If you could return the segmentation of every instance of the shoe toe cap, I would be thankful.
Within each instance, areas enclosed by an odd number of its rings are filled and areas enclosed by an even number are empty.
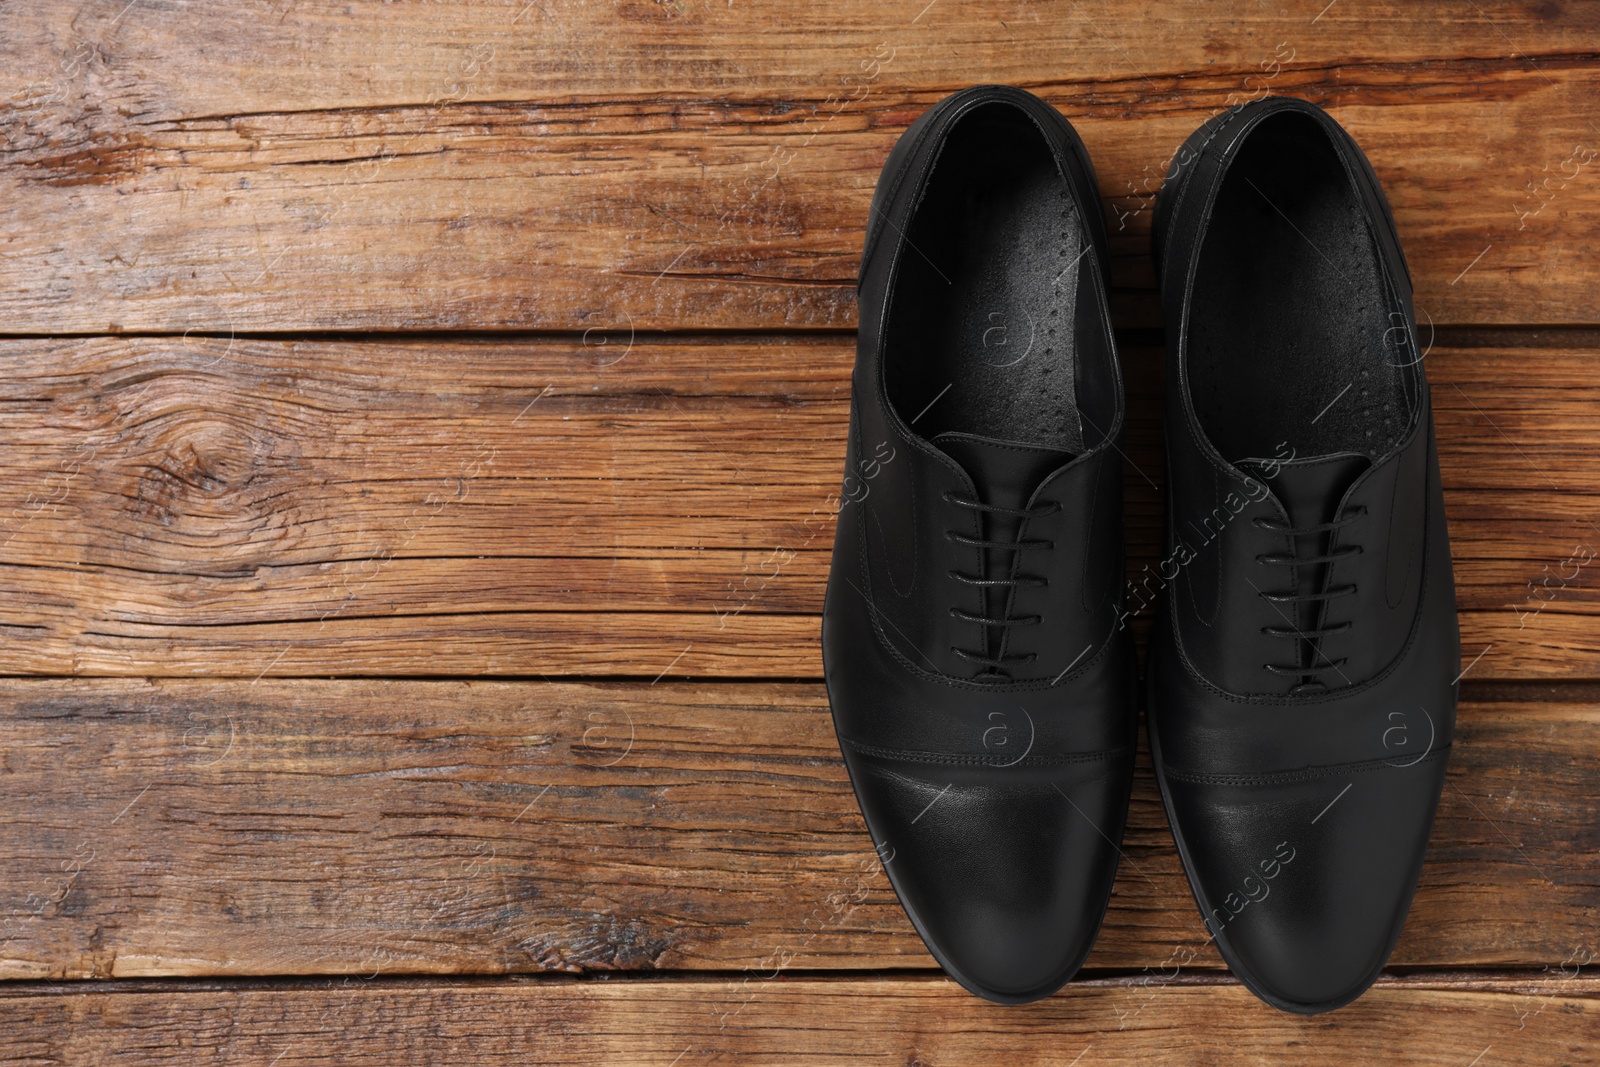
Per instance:
[[[862,808],[901,902],[931,951],[951,976],[974,993],[1002,1003],[1021,1003],[1048,995],[1072,977],[1091,947],[1109,896],[1126,809],[1128,770],[1125,757],[1037,766],[994,767],[915,763],[857,755],[847,756]]]
[[[1237,975],[1268,1002],[1284,1010],[1307,1013],[1331,1010],[1356,999],[1377,977],[1399,937],[1416,885],[1444,775],[1443,753],[1417,763],[1367,766],[1348,774],[1308,775],[1297,780],[1264,782],[1168,781],[1167,786],[1187,867],[1210,932]]]

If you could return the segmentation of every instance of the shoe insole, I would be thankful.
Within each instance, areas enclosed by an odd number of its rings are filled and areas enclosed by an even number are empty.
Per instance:
[[[1267,119],[1248,140],[1224,179],[1200,254],[1188,331],[1191,397],[1209,438],[1227,460],[1292,454],[1305,457],[1352,451],[1374,460],[1397,444],[1408,423],[1407,388],[1415,355],[1406,342],[1398,307],[1379,271],[1376,245],[1357,195],[1323,131],[1306,116],[1288,114]]]
[[[923,438],[957,432],[1082,452],[1083,433],[1076,401],[1076,306],[1086,241],[1068,187],[1037,127],[1007,106],[974,108],[950,133],[907,237],[886,329],[886,387],[897,410]]]

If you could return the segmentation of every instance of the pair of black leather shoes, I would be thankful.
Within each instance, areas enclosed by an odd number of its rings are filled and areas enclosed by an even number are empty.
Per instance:
[[[845,482],[823,622],[824,670],[841,748],[870,832],[908,915],[941,966],[970,991],[1005,1004],[1039,999],[1065,984],[1086,958],[1106,909],[1119,858],[1136,742],[1136,669],[1123,568],[1121,500],[1123,395],[1107,301],[1109,251],[1093,170],[1076,132],[1052,107],[1016,88],[984,86],[954,94],[920,117],[894,147],[874,195],[860,278],[860,328]],[[1156,243],[1167,333],[1167,553],[1152,573],[1162,595],[1147,674],[1152,755],[1177,846],[1209,933],[1236,974],[1264,1000],[1288,1011],[1321,1012],[1354,1000],[1377,976],[1396,941],[1417,881],[1452,736],[1459,652],[1451,571],[1428,397],[1406,269],[1383,193],[1358,147],[1320,108],[1273,97],[1217,115],[1182,148],[1157,202]]]

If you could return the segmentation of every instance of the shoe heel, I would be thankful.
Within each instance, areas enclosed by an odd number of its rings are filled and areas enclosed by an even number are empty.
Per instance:
[[[1235,106],[1210,118],[1192,133],[1172,156],[1168,171],[1156,196],[1156,206],[1152,226],[1152,246],[1155,259],[1158,282],[1165,270],[1164,256],[1166,232],[1175,206],[1182,198],[1203,148],[1222,127],[1251,105],[1247,103]]]

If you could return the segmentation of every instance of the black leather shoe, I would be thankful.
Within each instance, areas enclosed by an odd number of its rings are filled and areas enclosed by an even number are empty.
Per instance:
[[[1189,138],[1159,196],[1155,225],[1167,343],[1168,555],[1160,570],[1167,591],[1151,645],[1148,712],[1156,771],[1179,852],[1207,927],[1234,973],[1268,1004],[1301,1014],[1331,1010],[1354,1000],[1375,980],[1398,939],[1418,878],[1453,736],[1460,655],[1453,581],[1429,398],[1406,267],[1386,200],[1361,150],[1325,112],[1301,100],[1270,98],[1222,113]]]
[[[845,480],[823,622],[823,662],[837,733],[863,815],[901,902],[935,958],[963,987],[999,1003],[1021,1003],[1048,995],[1073,976],[1090,949],[1110,894],[1127,807],[1135,732],[1133,655],[1119,612],[1122,600],[1120,437],[1124,401],[1106,301],[1107,245],[1093,171],[1077,134],[1055,110],[1022,90],[988,85],[960,92],[934,106],[903,134],[882,172],[873,202],[859,285],[860,326]]]

